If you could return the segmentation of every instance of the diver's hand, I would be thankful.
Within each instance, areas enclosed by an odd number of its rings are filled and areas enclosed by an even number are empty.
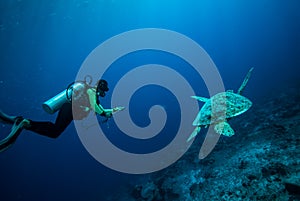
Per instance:
[[[115,113],[119,111],[121,111],[125,109],[125,107],[117,107],[113,108],[113,111],[111,112]]]
[[[125,107],[116,107],[112,109],[105,109],[103,115],[101,116],[104,116],[108,118],[111,118],[114,113],[121,111],[125,109]]]

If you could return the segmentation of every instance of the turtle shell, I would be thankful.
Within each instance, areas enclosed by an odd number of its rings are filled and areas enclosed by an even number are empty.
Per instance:
[[[249,109],[251,107],[252,103],[249,99],[245,97],[231,91],[225,91],[227,92],[222,92],[215,95],[206,101],[202,108],[200,110],[196,118],[193,123],[194,126],[207,126],[207,125],[220,122],[243,113]],[[213,118],[212,115],[212,107],[213,109]]]

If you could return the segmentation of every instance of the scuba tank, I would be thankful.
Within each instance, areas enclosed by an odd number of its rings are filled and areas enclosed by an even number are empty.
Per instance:
[[[74,96],[74,98],[82,96],[85,92],[87,87],[91,87],[89,85],[92,81],[91,76],[89,84],[86,80],[87,77],[85,77],[85,81],[77,81],[70,84],[66,89],[50,99],[46,101],[42,104],[43,109],[48,113],[51,114],[53,114],[61,108],[63,104],[67,103],[69,102],[70,104],[72,100],[72,96]]]

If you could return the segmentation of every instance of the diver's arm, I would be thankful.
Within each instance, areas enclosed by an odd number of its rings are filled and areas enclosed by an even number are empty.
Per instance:
[[[89,89],[87,90],[87,94],[88,94],[91,107],[96,113],[107,117],[111,117],[113,112],[114,112],[114,109],[104,109],[100,104],[98,105],[96,101],[96,91],[93,89]]]
[[[111,117],[115,109],[104,109],[102,105],[98,104],[100,105],[96,104],[96,107],[99,107],[103,112],[104,110],[104,115],[103,113],[100,115],[103,115],[107,117]]]

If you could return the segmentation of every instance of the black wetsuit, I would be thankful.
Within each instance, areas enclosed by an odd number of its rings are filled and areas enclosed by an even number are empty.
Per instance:
[[[82,110],[82,107],[74,107],[75,115],[73,115],[72,104],[70,103],[64,103],[58,113],[55,123],[49,122],[48,121],[44,122],[34,121],[26,119],[31,122],[29,126],[24,126],[24,118],[20,116],[14,117],[16,116],[11,116],[7,115],[0,110],[0,121],[2,121],[13,125],[11,133],[5,138],[0,141],[0,152],[4,151],[14,143],[22,131],[24,129],[32,131],[38,134],[52,138],[57,138],[67,127],[73,119],[77,120],[82,119],[88,115],[89,111]]]
[[[53,138],[57,138],[68,126],[72,121],[73,119],[78,120],[80,120],[84,118],[88,115],[89,111],[90,110],[86,111],[82,108],[86,108],[86,107],[90,108],[90,103],[87,92],[83,95],[79,98],[73,104],[73,109],[72,107],[72,103],[66,102],[68,103],[64,103],[58,113],[58,115],[54,123],[47,121],[45,122],[29,120],[30,122],[30,126],[24,129],[26,129],[47,137]],[[99,103],[98,100],[97,103]]]
[[[30,120],[30,127],[26,129],[45,136],[53,138],[57,138],[67,127],[71,122],[73,120],[72,109],[72,104],[70,103],[65,103],[59,111],[58,115],[56,119],[55,123],[49,122],[50,121],[44,122],[34,121]]]
[[[68,126],[73,120],[80,120],[88,116],[92,108],[90,104],[89,96],[87,93],[88,88],[84,87],[84,93],[77,93],[74,99],[72,99],[72,103],[68,102],[63,104],[58,113],[55,123],[47,121],[34,121],[29,119],[25,119],[20,116],[10,116],[4,113],[0,109],[0,122],[4,122],[13,125],[11,133],[5,138],[0,141],[0,152],[5,150],[14,143],[21,132],[24,129],[35,132],[35,133],[52,138],[57,138]],[[104,98],[106,90],[108,92],[107,82],[104,80],[100,80],[97,87],[97,96],[95,93],[96,104],[100,105],[99,99],[99,95]],[[99,115],[107,117],[106,111]],[[98,88],[103,90],[98,90]]]

